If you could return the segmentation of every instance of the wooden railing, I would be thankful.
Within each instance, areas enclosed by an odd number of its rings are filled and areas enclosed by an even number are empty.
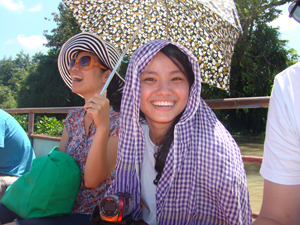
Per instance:
[[[249,108],[247,109],[254,108],[268,108],[269,102],[269,97],[247,97],[243,98],[237,98],[217,99],[213,99],[205,100],[208,105],[213,109],[228,109]],[[45,113],[49,114],[53,113],[57,114],[58,113],[68,113],[69,109],[80,108],[83,106],[77,107],[56,107],[34,108],[23,108],[7,109],[3,109],[9,113],[29,113],[28,130],[28,134],[29,138],[37,138],[55,140],[60,140],[60,138],[56,138],[33,134],[34,116],[35,113]],[[251,162],[251,161],[260,163],[256,160],[252,160],[252,158],[246,158],[247,162]]]
[[[212,109],[228,109],[249,108],[247,109],[256,108],[268,108],[269,104],[270,97],[247,97],[243,98],[237,98],[215,99],[204,100]],[[53,113],[57,114],[60,113],[68,113],[69,109],[80,108],[83,106],[78,107],[56,107],[34,108],[26,108],[4,109],[7,113],[29,113],[28,130],[28,135],[30,139],[34,138],[41,139],[60,141],[60,138],[46,136],[33,134],[34,117],[35,113],[48,113],[46,114]],[[250,156],[242,156],[244,162],[262,163],[262,157]],[[253,218],[256,219],[258,215],[258,213],[253,212],[252,215]]]

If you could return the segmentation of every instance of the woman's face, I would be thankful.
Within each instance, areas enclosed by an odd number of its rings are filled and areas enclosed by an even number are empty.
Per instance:
[[[149,126],[154,125],[166,125],[169,127],[177,116],[184,110],[187,104],[189,95],[189,83],[187,78],[180,70],[167,56],[160,52],[152,59],[152,60],[140,75],[141,91],[140,110],[144,113]]]
[[[70,70],[70,75],[72,79],[72,92],[82,95],[85,99],[89,98],[95,94],[96,93],[100,93],[105,83],[106,79],[107,79],[105,75],[107,71],[103,72],[98,66],[94,66],[89,70],[83,70],[77,65]],[[90,53],[86,52],[80,52],[77,57],[77,59],[79,59],[84,56],[91,56],[94,60],[94,61],[99,63],[99,61],[98,57]]]

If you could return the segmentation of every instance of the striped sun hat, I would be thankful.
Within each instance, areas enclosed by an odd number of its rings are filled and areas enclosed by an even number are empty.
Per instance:
[[[116,48],[110,43],[101,39],[100,37],[94,34],[86,32],[82,32],[72,37],[66,41],[62,47],[58,57],[58,68],[61,76],[64,81],[69,88],[72,89],[72,80],[68,68],[69,62],[70,64],[71,59],[76,58],[79,52],[83,51],[95,54],[99,59],[104,66],[111,70],[113,70],[120,56],[120,54]],[[114,76],[118,79],[118,83],[121,88],[125,80],[116,72]]]

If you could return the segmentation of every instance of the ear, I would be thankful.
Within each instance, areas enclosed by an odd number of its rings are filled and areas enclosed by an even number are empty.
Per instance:
[[[106,70],[103,74],[103,82],[105,83],[108,79],[112,71],[110,70]]]

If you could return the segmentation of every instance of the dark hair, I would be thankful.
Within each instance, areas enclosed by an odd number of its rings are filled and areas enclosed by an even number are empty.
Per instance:
[[[161,177],[165,164],[167,156],[169,152],[169,149],[174,139],[174,130],[175,126],[179,121],[183,113],[182,111],[175,119],[162,140],[159,144],[158,150],[157,151],[154,155],[156,161],[155,165],[155,169],[158,173],[155,180],[152,182],[156,185],[157,185]],[[191,89],[191,87],[194,82],[194,73],[192,69],[192,66],[187,56],[180,50],[175,45],[169,44],[160,50],[160,52],[161,52],[167,56],[183,73],[187,78],[189,82],[189,86]],[[145,118],[144,114],[142,112],[141,115]]]
[[[115,74],[110,83],[110,84],[107,89],[107,98],[109,99],[111,107],[112,106],[114,110],[114,111],[119,112],[120,110],[121,101],[122,97],[122,93],[124,84],[124,82],[121,82],[120,79],[117,78],[117,74],[116,76]]]
[[[107,88],[107,99],[109,99],[111,107],[112,106],[114,110],[114,111],[119,112],[120,110],[121,101],[122,97],[122,93],[124,84],[120,79],[118,79],[116,74],[115,74],[110,82],[109,86]],[[106,65],[99,60],[100,64],[106,67],[107,67]],[[108,69],[107,70],[101,69],[103,71],[107,71]]]

